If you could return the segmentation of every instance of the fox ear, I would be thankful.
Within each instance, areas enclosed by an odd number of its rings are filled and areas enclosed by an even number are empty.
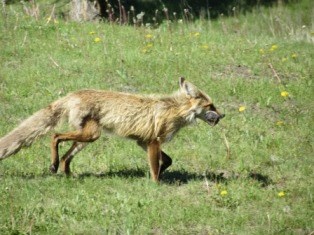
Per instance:
[[[191,83],[186,81],[184,77],[180,77],[179,80],[179,84],[182,92],[183,92],[187,95],[194,98],[198,96],[199,92],[198,88]]]
[[[182,88],[183,84],[185,80],[185,78],[183,77],[179,77],[179,84],[180,88]]]

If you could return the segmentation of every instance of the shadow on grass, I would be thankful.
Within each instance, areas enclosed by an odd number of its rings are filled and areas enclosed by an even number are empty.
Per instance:
[[[206,172],[206,174],[200,174],[188,172],[183,170],[181,171],[176,170],[174,171],[167,171],[162,174],[161,179],[161,183],[172,184],[179,184],[177,185],[186,184],[192,180],[197,181],[201,181],[205,179],[205,175],[208,181],[217,182],[224,182],[236,178],[235,174],[231,174],[224,172],[216,172],[218,173],[210,172]],[[82,179],[90,177],[103,178],[117,177],[126,178],[142,178],[147,176],[148,174],[147,170],[141,169],[125,169],[121,170],[115,171],[110,171],[106,173],[92,173],[90,172],[77,175],[77,177]]]
[[[208,181],[217,182],[225,182],[235,178],[232,176],[227,176],[223,174],[225,173],[219,172],[218,173],[212,172],[207,172],[203,174],[191,173],[192,172],[182,171],[170,171],[164,173],[161,178],[163,182],[170,184],[185,184],[192,180],[197,181],[201,181],[205,180],[205,176]]]
[[[262,187],[265,187],[274,183],[273,182],[267,175],[265,175],[258,173],[254,172],[250,172],[248,176],[248,178],[254,179],[255,180],[260,183]]]
[[[192,180],[201,181],[206,179],[206,180],[217,183],[227,183],[227,182],[232,180],[236,180],[241,177],[242,178],[239,174],[233,172],[229,172],[224,170],[219,170],[221,171],[211,172],[207,172],[203,174],[189,173],[191,172],[181,171],[173,171],[165,172],[162,176],[162,181],[169,184],[185,184]],[[260,173],[252,172],[250,172],[246,178],[252,179],[259,183],[262,187],[266,187],[275,183],[268,176]]]
[[[78,178],[89,178],[87,177],[103,178],[117,177],[126,178],[140,178],[145,177],[146,173],[146,171],[142,169],[126,169],[122,170],[116,171],[111,171],[104,173],[94,173],[88,172],[77,175]]]
[[[165,171],[161,177],[161,183],[181,185],[182,184],[186,184],[190,181],[202,181],[206,179],[211,182],[220,183],[226,183],[232,180],[236,180],[240,177],[239,174],[234,173],[223,170],[214,172],[207,172],[203,174],[188,172],[183,170],[179,171],[176,170],[172,171]],[[106,173],[83,173],[76,176],[79,178],[85,178],[89,177],[104,178],[116,177],[127,178],[142,178],[147,176],[148,174],[147,170],[143,169],[124,169],[122,170],[114,171],[110,171]],[[274,183],[268,176],[254,172],[250,172],[246,178],[252,179],[258,182],[263,188]]]
[[[246,176],[242,177],[238,174],[224,170],[213,172],[208,172],[201,174],[196,173],[192,172],[188,172],[184,170],[176,170],[172,171],[167,171],[162,174],[161,179],[162,183],[179,185],[186,184],[190,181],[202,181],[206,179],[211,182],[220,183],[226,183],[232,180],[236,180],[241,177],[241,178],[245,178],[252,179],[259,183],[263,187],[274,184],[270,177],[256,172],[251,172]],[[110,178],[115,177],[126,178],[144,178],[150,173],[145,169],[135,168],[137,169],[125,169],[100,173],[87,172],[79,174],[75,174],[69,177],[82,179],[87,178],[93,177],[98,178]],[[0,175],[0,178],[5,177],[17,177],[25,179],[32,179],[41,177],[44,178],[55,176],[56,177],[67,177],[63,174],[53,174],[45,170],[42,174],[19,172],[14,172],[13,174],[5,175]]]

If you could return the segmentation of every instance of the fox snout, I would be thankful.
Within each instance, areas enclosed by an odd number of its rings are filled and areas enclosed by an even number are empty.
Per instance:
[[[214,126],[217,124],[218,124],[219,120],[225,117],[225,114],[220,114],[214,111],[208,111],[205,115],[206,121],[207,121],[209,125]]]

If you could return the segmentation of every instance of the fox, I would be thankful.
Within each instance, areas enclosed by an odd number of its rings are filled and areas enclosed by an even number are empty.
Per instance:
[[[49,170],[53,173],[57,173],[60,164],[61,170],[67,175],[71,175],[70,164],[74,157],[78,153],[89,143],[96,141],[103,132],[134,140],[147,154],[152,181],[158,182],[162,174],[172,163],[172,159],[161,148],[162,144],[170,141],[181,128],[196,122],[197,118],[214,127],[225,115],[218,111],[209,96],[183,77],[179,77],[179,90],[170,95],[142,95],[122,92],[88,89],[76,91],[51,103],[46,107],[36,112],[25,120],[17,127],[0,139],[0,161],[17,153],[21,148],[29,146],[38,138],[53,130],[62,121],[67,121],[72,130],[62,133],[53,133],[51,140],[51,163]],[[59,159],[59,144],[66,141],[72,141],[71,148]]]

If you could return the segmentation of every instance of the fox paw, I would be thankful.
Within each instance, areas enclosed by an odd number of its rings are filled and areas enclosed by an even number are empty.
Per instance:
[[[50,172],[55,174],[56,172],[57,174],[58,169],[55,165],[51,165],[49,169],[50,169]]]

